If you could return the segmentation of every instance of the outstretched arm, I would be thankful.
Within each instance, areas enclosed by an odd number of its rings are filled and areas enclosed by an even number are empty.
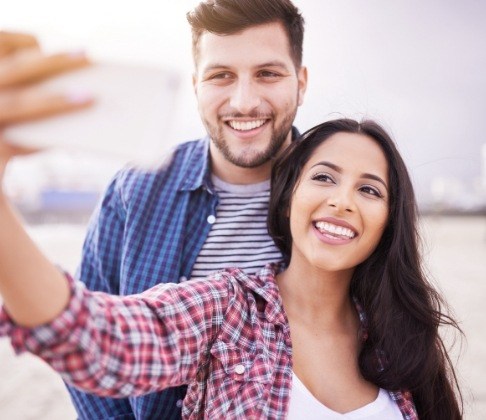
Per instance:
[[[67,282],[63,275],[42,253],[29,237],[6,197],[0,184],[0,293],[3,299],[5,307],[14,321],[20,325],[32,327],[50,321],[64,309],[69,299],[69,290]],[[11,156],[25,152],[0,142],[0,181],[1,183],[6,166]]]
[[[5,307],[18,324],[26,326],[34,326],[48,321],[57,315],[67,303],[69,292],[62,274],[46,259],[27,235],[21,223],[3,193],[1,186],[6,165],[12,157],[33,151],[9,144],[2,134],[2,129],[18,122],[35,119],[92,105],[93,99],[86,95],[73,97],[65,93],[51,93],[38,90],[35,82],[64,72],[89,65],[89,61],[83,53],[63,53],[51,55],[43,53],[35,37],[27,34],[0,31],[0,293],[3,297]]]

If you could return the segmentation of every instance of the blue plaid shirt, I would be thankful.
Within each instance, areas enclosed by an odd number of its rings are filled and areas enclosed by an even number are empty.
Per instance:
[[[77,277],[85,283],[89,289],[124,295],[139,293],[159,283],[176,282],[190,277],[193,266],[211,228],[207,220],[208,216],[216,214],[217,196],[211,192],[208,152],[208,138],[181,144],[158,170],[124,169],[115,176],[92,218],[84,245],[82,262]],[[126,399],[115,399],[95,397],[69,387],[69,391],[81,419],[179,419],[186,387],[178,387],[141,397]]]
[[[115,176],[92,218],[84,245],[82,262],[77,277],[87,285],[88,289],[123,295],[139,293],[159,283],[177,282],[191,277],[192,268],[211,228],[208,217],[215,214],[219,198],[212,191],[209,160],[209,137],[179,145],[172,154],[158,170],[124,169]],[[105,419],[129,420],[138,419],[181,419],[182,401],[186,393],[186,387],[171,388],[161,392],[127,399],[115,399],[96,397],[68,387],[79,416],[82,420]],[[300,133],[293,127],[292,138],[296,139]]]

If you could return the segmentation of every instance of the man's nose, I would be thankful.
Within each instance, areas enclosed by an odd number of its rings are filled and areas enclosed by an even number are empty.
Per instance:
[[[231,94],[230,105],[234,110],[236,112],[247,115],[258,108],[261,103],[261,99],[256,85],[253,81],[246,79],[240,79],[236,84],[235,82],[234,88]]]

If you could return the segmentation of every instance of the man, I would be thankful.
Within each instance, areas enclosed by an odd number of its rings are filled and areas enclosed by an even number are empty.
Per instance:
[[[78,276],[90,289],[101,290],[116,294],[130,294],[142,291],[160,282],[181,282],[229,266],[239,266],[253,273],[268,262],[281,258],[266,229],[270,172],[273,159],[289,144],[296,132],[292,125],[298,106],[302,104],[307,82],[307,73],[302,64],[303,20],[297,8],[288,0],[208,0],[199,4],[187,17],[192,28],[195,71],[193,81],[200,114],[208,134],[206,138],[180,145],[165,164],[155,171],[123,170],[113,180],[91,222],[85,243],[83,257]],[[80,417],[84,419],[107,418],[127,419],[178,418],[186,389],[179,387],[160,393],[127,400],[102,399],[69,389]]]

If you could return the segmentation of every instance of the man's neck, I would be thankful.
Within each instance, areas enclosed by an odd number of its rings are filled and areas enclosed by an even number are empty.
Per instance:
[[[237,185],[252,184],[256,184],[269,179],[271,172],[271,164],[270,162],[255,168],[247,168],[236,166],[226,161],[222,164],[216,165],[211,164],[211,170],[214,175],[226,183]]]

